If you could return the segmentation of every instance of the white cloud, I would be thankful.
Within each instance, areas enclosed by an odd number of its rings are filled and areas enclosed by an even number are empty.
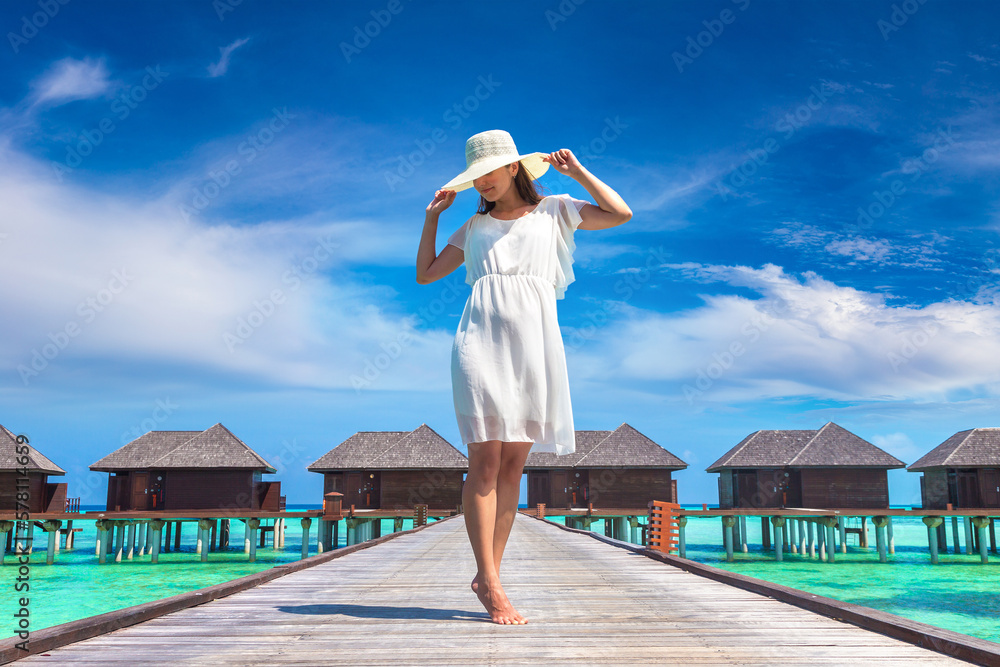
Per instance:
[[[17,367],[31,368],[36,351],[60,349],[37,376],[28,375],[28,386],[53,388],[105,379],[144,384],[160,378],[153,369],[186,369],[207,381],[238,378],[271,386],[352,389],[352,376],[362,376],[366,364],[405,337],[405,347],[380,366],[370,388],[448,388],[449,327],[420,326],[413,314],[392,311],[394,289],[353,279],[346,262],[369,251],[354,240],[378,238],[377,225],[364,221],[273,221],[250,226],[182,220],[175,200],[151,200],[99,193],[67,184],[56,184],[44,165],[0,145],[0,197],[4,202],[4,242],[0,249],[0,307],[8,324],[0,329],[0,356],[9,361],[0,386],[24,388]],[[64,336],[69,326],[77,332],[70,338]],[[439,283],[427,292],[443,293]],[[239,330],[241,320],[251,328]]]
[[[921,307],[888,305],[885,296],[838,285],[808,271],[800,281],[772,264],[758,268],[687,263],[667,265],[670,270],[687,279],[708,283],[715,282],[752,289],[760,298],[723,294],[703,295],[704,306],[674,313],[659,313],[630,308],[621,311],[628,316],[605,329],[579,355],[587,363],[572,363],[571,375],[596,382],[662,381],[667,399],[684,400],[684,385],[697,390],[697,399],[718,402],[750,402],[768,398],[816,398],[848,401],[933,400],[948,402],[956,395],[993,396],[1000,390],[1000,305],[948,300]]]
[[[68,57],[52,63],[49,69],[31,84],[33,91],[33,104],[38,105],[58,105],[81,99],[88,99],[104,95],[111,87],[108,77],[109,73],[103,58],[95,60],[90,58],[79,60]]]
[[[221,76],[227,72],[231,55],[235,50],[249,42],[249,38],[243,38],[235,41],[224,47],[220,47],[220,58],[218,62],[210,64],[207,69],[209,76],[213,78]]]
[[[826,250],[831,253],[837,255],[847,256],[859,261],[871,261],[880,262],[884,261],[889,257],[891,250],[889,243],[882,239],[873,240],[861,238],[841,238],[833,241],[826,245]]]

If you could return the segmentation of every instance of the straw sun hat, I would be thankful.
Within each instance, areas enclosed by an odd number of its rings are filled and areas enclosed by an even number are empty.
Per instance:
[[[502,130],[491,130],[474,135],[467,140],[465,149],[468,168],[441,188],[458,192],[471,187],[474,180],[498,168],[519,161],[527,171],[529,178],[534,181],[548,170],[550,164],[541,159],[549,154],[539,152],[519,155],[510,133]]]

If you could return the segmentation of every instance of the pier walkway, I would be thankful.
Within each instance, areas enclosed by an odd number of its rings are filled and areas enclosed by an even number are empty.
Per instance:
[[[239,593],[20,660],[16,664],[103,665],[377,665],[736,664],[747,665],[947,665],[968,663],[747,591],[692,574],[624,548],[523,515],[517,516],[501,568],[506,590],[515,607],[530,620],[526,626],[493,625],[469,586],[475,569],[462,515],[291,574]]]

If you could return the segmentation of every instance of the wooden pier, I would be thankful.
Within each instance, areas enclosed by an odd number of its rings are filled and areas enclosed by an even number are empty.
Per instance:
[[[20,660],[24,664],[94,665],[177,664],[248,665],[317,664],[372,665],[531,664],[709,664],[950,665],[966,662],[832,617],[871,612],[872,628],[900,627],[904,638],[918,637],[926,645],[986,664],[1000,664],[999,645],[832,600],[824,613],[805,610],[806,603],[822,611],[825,598],[803,594],[799,607],[769,597],[767,585],[756,593],[699,575],[697,568],[739,578],[689,561],[691,572],[674,565],[670,556],[647,556],[642,548],[518,513],[503,561],[502,574],[508,596],[530,623],[519,627],[493,624],[468,585],[476,571],[462,515],[376,540],[379,544],[337,550],[292,565],[293,572],[219,599],[188,594],[192,606],[129,626],[151,615],[127,610],[105,614],[104,628],[121,627],[113,632],[90,638],[56,648],[61,627],[77,632],[72,641],[88,635],[86,620],[31,633],[40,653]]]

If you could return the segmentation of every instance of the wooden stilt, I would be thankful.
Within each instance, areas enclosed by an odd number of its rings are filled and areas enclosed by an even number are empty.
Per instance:
[[[47,535],[48,539],[46,557],[46,563],[51,566],[54,562],[58,537],[58,532],[62,522],[58,520],[48,520],[43,523],[43,528]]]
[[[302,546],[301,550],[302,558],[307,558],[309,554],[309,546],[311,519],[307,518],[303,518],[300,522],[302,529]]]
[[[209,543],[210,551],[214,552],[217,550],[218,528],[218,523],[216,519],[211,520]]]
[[[182,533],[182,521],[175,521],[174,532],[175,532],[174,539],[174,549],[178,551],[180,550]]]
[[[784,527],[786,522],[784,516],[772,516],[771,520],[775,530],[775,557],[776,561],[781,562],[783,559],[783,552],[786,540]]]
[[[140,558],[144,555],[146,546],[148,529],[148,522],[144,521],[140,521],[136,526],[137,536],[136,553]]]
[[[65,550],[71,550],[75,548],[75,533],[73,527],[73,520],[68,520],[66,529],[67,533],[66,532]]]
[[[151,553],[151,562],[155,564],[156,562],[157,564],[160,551],[161,533],[163,527],[166,522],[158,519],[154,519],[148,523],[152,532]]]
[[[786,529],[788,536],[789,549],[792,554],[798,554],[798,548],[797,519],[791,518],[786,520]]]
[[[895,554],[892,517],[888,515],[887,519],[887,523],[886,527],[887,531],[888,553],[891,554]]]
[[[994,553],[998,553],[997,544],[995,525],[995,519],[991,517],[989,521],[990,550]]]
[[[249,531],[249,562],[256,562],[256,532],[260,524],[260,519],[251,518],[253,519],[247,519],[247,527]]]
[[[965,533],[965,554],[973,554],[973,540],[972,517],[967,516],[963,518]]]
[[[842,516],[838,518],[839,537],[841,553],[847,553],[846,524],[847,518]]]
[[[941,525],[943,521],[942,517],[936,516],[934,517],[923,517],[922,520],[928,527],[928,538],[930,555],[932,564],[937,564],[939,560],[938,557],[938,544],[937,540],[938,536],[936,528]]]
[[[126,520],[114,520],[115,535],[114,548],[115,552],[114,559],[116,563],[122,561],[124,546],[125,528]]]
[[[954,551],[956,554],[960,553],[959,518],[956,516],[951,517]],[[946,547],[944,550],[947,551]]]
[[[765,516],[761,518],[762,550],[768,550],[771,548],[770,541],[770,526],[768,518]]]
[[[165,525],[165,535],[164,539],[163,548],[165,552],[169,552],[170,550],[172,534],[172,522],[166,520]]]
[[[883,563],[887,562],[887,549],[885,532],[885,528],[888,523],[888,517],[884,516],[876,516],[871,520],[875,528],[876,538],[876,543],[880,562]]]
[[[741,540],[741,551],[744,553],[748,553],[748,544],[747,521],[746,516],[740,516],[739,519],[740,524]]]
[[[827,562],[831,564],[835,562],[835,554],[836,550],[835,539],[835,529],[838,519],[831,517],[825,519],[826,531],[826,538],[828,543],[827,550]]]
[[[989,524],[989,519],[984,516],[971,517],[971,522],[977,533],[979,552],[981,558],[981,562],[986,565],[989,561],[985,533],[986,528]]]
[[[107,559],[107,555],[109,551],[110,532],[113,528],[113,521],[103,519],[96,522],[96,526],[98,531],[99,542],[98,558],[100,564],[104,564]]]
[[[0,521],[0,565],[2,565],[7,549],[7,541],[11,534],[11,532],[14,527],[14,521]]]
[[[136,531],[136,520],[126,520],[127,532],[127,542],[126,559],[129,560],[133,559],[135,549]]]
[[[249,519],[243,519],[245,526],[244,549],[245,554],[249,555],[251,552],[251,543],[252,539],[251,530],[250,526]]]
[[[734,516],[723,516],[722,521],[724,532],[724,539],[727,562],[734,562],[733,543],[733,527],[736,522]]]
[[[199,543],[201,546],[200,550],[201,562],[207,562],[210,549],[210,536],[214,525],[214,521],[210,519],[202,519],[198,521]]]

